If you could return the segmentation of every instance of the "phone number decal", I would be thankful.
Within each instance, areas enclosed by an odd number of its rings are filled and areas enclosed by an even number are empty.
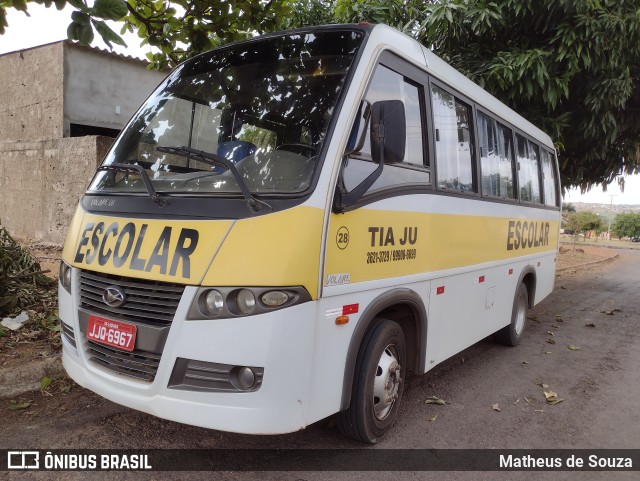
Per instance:
[[[367,264],[381,263],[411,260],[415,259],[417,255],[416,249],[413,248],[409,249],[399,249],[376,251],[370,251],[366,253],[367,260]]]

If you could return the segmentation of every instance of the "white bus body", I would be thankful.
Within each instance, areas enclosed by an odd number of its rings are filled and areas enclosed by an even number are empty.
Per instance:
[[[388,430],[396,416],[406,373],[421,374],[492,333],[505,344],[518,344],[526,321],[526,309],[544,299],[553,289],[560,220],[558,171],[552,139],[412,39],[386,26],[351,25],[302,29],[243,42],[196,57],[177,68],[141,108],[121,134],[77,209],[64,250],[59,291],[64,367],[77,383],[115,402],[170,420],[225,431],[260,434],[293,432],[337,412],[342,432],[363,442],[375,442]]]

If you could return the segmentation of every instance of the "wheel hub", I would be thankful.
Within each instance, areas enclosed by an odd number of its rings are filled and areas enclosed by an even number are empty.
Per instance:
[[[379,420],[384,420],[390,413],[394,404],[398,398],[399,389],[402,381],[401,374],[401,367],[398,361],[397,351],[394,345],[388,345],[383,351],[379,360],[374,380],[373,399],[373,408],[375,417]]]

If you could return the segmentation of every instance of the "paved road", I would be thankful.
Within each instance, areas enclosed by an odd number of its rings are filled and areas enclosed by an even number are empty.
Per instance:
[[[399,420],[385,441],[371,449],[396,448],[640,448],[640,252],[628,251],[609,263],[559,277],[553,294],[531,312],[527,336],[518,348],[507,348],[483,341],[466,350],[428,374],[411,380],[405,395]],[[0,429],[0,447],[79,448],[89,447],[104,448],[288,448],[353,448],[354,444],[340,437],[330,420],[317,423],[301,432],[283,436],[256,437],[215,432],[165,421],[115,405],[76,387],[69,396],[35,397],[36,405],[24,412],[4,414]],[[638,473],[449,473],[194,473],[178,476],[160,473],[140,473],[135,479],[289,479],[293,480],[402,478],[407,479],[464,479],[487,480],[572,479],[623,480],[640,479]],[[547,384],[563,401],[555,405],[547,405],[541,384]],[[450,402],[445,406],[426,405],[423,401],[432,394]],[[81,473],[65,473],[63,479],[86,479]],[[129,479],[129,475],[111,473],[108,479]],[[43,473],[33,473],[27,476],[34,479],[50,479]],[[579,350],[568,350],[569,345],[578,346]],[[501,412],[491,409],[496,402]]]

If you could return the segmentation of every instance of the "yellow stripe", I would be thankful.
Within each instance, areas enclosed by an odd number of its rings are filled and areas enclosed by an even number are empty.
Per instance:
[[[63,253],[63,259],[73,266],[99,272],[146,279],[197,285],[201,282],[213,256],[229,230],[233,222],[228,220],[204,221],[188,221],[135,219],[101,216],[85,213],[79,208],[75,215]]]
[[[317,298],[318,284],[318,271],[322,231],[323,209],[301,206],[265,216],[237,221],[203,281],[203,285],[212,286],[240,286],[285,286],[302,285],[307,289],[313,298]]]
[[[79,208],[76,212],[63,253],[64,261],[76,267],[101,272],[139,278],[196,285],[221,286],[304,286],[313,298],[317,298],[323,209],[301,206],[289,210],[236,221],[187,221],[132,219],[92,215]],[[190,254],[180,257],[180,247]],[[189,235],[181,243],[181,235],[184,231]],[[193,236],[197,237],[197,245],[192,249]],[[107,236],[107,231],[113,224],[114,230]]]
[[[351,283],[442,270],[507,259],[530,254],[556,250],[558,241],[558,220],[525,219],[390,211],[362,209],[347,214],[331,216],[326,258],[324,285],[328,285],[327,276],[338,278],[340,274],[348,275]],[[348,234],[348,242],[345,246],[344,233]]]

